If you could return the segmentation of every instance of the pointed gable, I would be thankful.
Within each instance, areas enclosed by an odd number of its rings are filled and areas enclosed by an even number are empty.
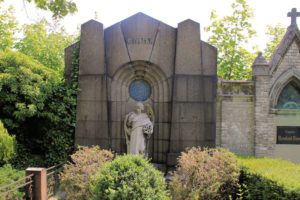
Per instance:
[[[300,32],[297,26],[298,25],[293,25],[289,26],[282,40],[276,50],[273,54],[270,60],[270,74],[273,74],[277,69],[280,64],[284,58],[286,54],[289,49],[293,44],[295,41],[300,53]]]
[[[112,76],[116,73],[116,71],[126,63],[143,60],[149,62],[154,63],[162,68],[166,75],[168,77],[172,76],[174,67],[174,62],[176,43],[176,29],[166,24],[143,13],[140,12],[115,24],[105,29],[105,42],[107,59],[106,60],[109,75]]]

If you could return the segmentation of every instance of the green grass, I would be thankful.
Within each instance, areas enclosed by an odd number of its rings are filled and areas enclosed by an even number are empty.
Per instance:
[[[238,156],[238,160],[240,164],[241,163],[243,167],[246,167],[248,172],[255,174],[257,174],[263,177],[276,182],[280,185],[281,185],[286,189],[289,191],[293,191],[298,192],[300,191],[300,164],[295,164],[291,162],[278,159],[269,158],[263,157],[262,158],[243,156]]]

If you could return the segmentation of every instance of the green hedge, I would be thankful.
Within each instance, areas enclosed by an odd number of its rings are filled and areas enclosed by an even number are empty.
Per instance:
[[[278,159],[249,157],[239,156],[238,159],[241,164],[242,164],[243,168],[240,178],[241,185],[245,186],[245,195],[246,199],[279,199],[283,200],[300,199],[300,164],[296,164]]]

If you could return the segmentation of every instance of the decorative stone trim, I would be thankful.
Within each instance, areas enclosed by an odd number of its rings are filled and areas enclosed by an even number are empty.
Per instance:
[[[282,90],[290,81],[295,80],[300,86],[300,69],[299,69],[295,67],[291,67],[280,75],[274,83],[272,87],[271,88],[269,95],[270,105],[270,112],[272,112],[273,114],[274,109],[277,110],[276,107],[279,96]]]

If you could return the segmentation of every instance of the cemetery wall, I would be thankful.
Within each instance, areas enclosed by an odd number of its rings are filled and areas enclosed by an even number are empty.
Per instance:
[[[217,136],[216,145],[226,148],[235,153],[246,155],[254,155],[254,81],[228,81],[219,79],[218,83],[217,98]]]

